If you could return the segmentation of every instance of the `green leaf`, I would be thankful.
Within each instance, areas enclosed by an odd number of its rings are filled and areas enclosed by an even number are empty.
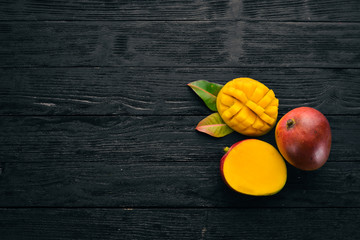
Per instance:
[[[219,114],[220,113],[213,113],[201,121],[199,123],[196,128],[197,131],[203,132],[210,135],[214,137],[222,137],[227,135],[233,132],[233,128],[232,130],[222,119]]]
[[[199,81],[195,81],[188,84],[194,91],[205,103],[208,108],[213,111],[217,111],[216,102],[216,98],[223,85],[218,84],[209,82],[205,80],[197,80]]]

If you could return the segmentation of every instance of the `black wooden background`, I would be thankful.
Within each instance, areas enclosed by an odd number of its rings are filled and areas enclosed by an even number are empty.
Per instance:
[[[265,239],[360,239],[360,28],[360,1],[356,0],[218,0],[163,0],[74,0],[70,1],[2,0],[0,6],[0,239]],[[254,197],[238,194],[225,187],[219,173],[219,162],[223,154],[221,149],[247,137],[235,133],[218,140],[193,130],[197,123],[211,113],[186,84],[199,78],[223,84],[237,77],[249,77],[259,80],[275,91],[280,101],[279,111],[280,117],[293,108],[301,106],[315,107],[326,115],[331,125],[333,140],[331,155],[326,165],[317,171],[305,172],[288,165],[288,181],[281,193],[268,197]],[[275,145],[274,131],[260,138]]]

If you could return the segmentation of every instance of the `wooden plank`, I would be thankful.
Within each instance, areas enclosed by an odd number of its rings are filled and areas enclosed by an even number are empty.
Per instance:
[[[274,196],[264,197],[255,197],[239,194],[229,189],[222,181],[219,170],[219,158],[214,158],[207,162],[180,162],[168,161],[167,157],[163,156],[163,162],[129,163],[124,163],[120,157],[117,162],[59,162],[3,163],[0,178],[0,207],[143,207],[275,207],[360,207],[360,161],[351,163],[329,162],[322,168],[316,171],[304,172],[288,165],[288,179],[284,189]]]
[[[360,235],[358,225],[360,224],[358,216],[360,212],[358,208],[334,209],[315,208],[309,209],[117,209],[103,209],[99,208],[93,209],[61,209],[0,209],[0,234],[3,240],[24,239],[87,239],[209,239],[251,239],[266,240],[271,239],[275,240],[288,239],[325,239],[332,240],[339,239],[346,240],[358,239]]]
[[[59,240],[64,239],[110,239],[201,239],[201,230],[206,218],[206,211],[187,209],[134,209],[130,208],[126,209],[96,209],[0,209],[0,234],[2,240],[25,239],[41,239],[48,240],[55,239]]]
[[[312,208],[310,209],[220,209],[209,212],[206,230],[205,239],[265,239],[263,240],[272,239],[276,240],[287,239],[330,239],[334,240],[341,239],[347,240],[358,239],[360,236],[360,232],[358,227],[360,223],[359,219],[357,215],[360,211],[358,208],[354,209],[316,209]]]
[[[135,117],[124,116],[101,117],[0,117],[1,130],[0,135],[0,162],[7,163],[25,162],[118,162],[127,163],[138,162],[203,162],[214,161],[218,162],[223,154],[222,149],[248,137],[235,133],[220,139],[216,139],[194,129],[198,122],[206,116],[197,116],[189,117],[179,116],[175,117],[171,116]],[[359,161],[360,155],[357,138],[360,134],[358,124],[358,116],[328,116],[332,131],[332,146],[329,161],[340,162]],[[274,130],[259,138],[276,146]]]
[[[340,1],[326,0],[299,0],[301,1],[291,0],[286,1],[278,0],[269,1],[233,0],[183,1],[176,0],[172,1],[145,1],[141,0],[123,1],[76,0],[72,1],[66,1],[62,0],[47,2],[32,0],[26,0],[22,1],[2,1],[0,4],[0,20],[140,20],[236,20],[241,19],[283,21],[360,21],[358,13],[360,8],[358,0],[344,0]]]
[[[242,67],[298,67],[359,68],[360,35],[360,23],[304,23],[282,22],[250,22],[226,21],[219,22],[209,21],[205,22],[193,21],[148,21],[94,22],[73,21],[69,22],[8,22],[0,24],[0,67],[69,66],[167,66],[171,67],[180,66],[198,66],[207,67],[211,66]]]
[[[199,79],[204,79],[222,84],[236,77],[251,77],[262,82],[275,91],[276,95],[280,100],[280,114],[284,114],[294,108],[301,106],[308,106],[316,108],[325,114],[360,114],[360,83],[357,78],[360,74],[360,69],[345,69],[289,68],[182,68],[160,67],[130,67],[108,68],[26,68],[20,69],[6,68],[0,69],[0,74],[3,78],[0,82],[0,115],[120,115],[206,115],[210,113],[203,103],[190,89],[186,84]]]

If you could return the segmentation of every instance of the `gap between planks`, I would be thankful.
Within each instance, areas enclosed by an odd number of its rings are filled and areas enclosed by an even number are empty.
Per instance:
[[[321,67],[315,66],[316,67],[305,66],[307,67],[299,66],[279,66],[279,67],[271,65],[265,66],[266,65],[256,66],[252,65],[230,66],[213,66],[215,67],[207,66],[185,66],[187,65],[182,66],[178,65],[176,66],[156,65],[152,66],[146,65],[148,66],[130,65],[114,65],[108,66],[86,65],[76,65],[62,66],[38,65],[36,66],[0,66],[0,69],[79,69],[84,68],[84,69],[88,68],[93,69],[107,69],[130,68],[147,68],[152,69],[154,68],[159,69],[163,68],[170,69],[210,69],[208,70],[215,69],[247,69],[251,68],[256,69],[265,69],[269,68],[282,69],[360,69],[360,67],[351,67],[331,66]]]
[[[266,207],[262,206],[250,207],[249,206],[243,207],[230,207],[212,206],[206,207],[208,206],[200,207],[171,207],[163,206],[165,207],[159,206],[83,206],[85,207],[79,206],[75,207],[57,206],[17,206],[1,207],[0,205],[0,210],[13,209],[115,209],[132,211],[133,210],[163,210],[170,209],[175,210],[173,209],[186,210],[209,210],[228,209],[226,210],[237,209],[360,209],[360,207],[343,206],[331,207],[327,206],[317,207],[308,206],[310,207],[294,207],[278,206]]]
[[[319,24],[338,24],[349,23],[360,24],[360,21],[350,21],[346,20],[336,21],[324,21],[326,20],[318,21],[320,20],[314,21],[310,20],[306,21],[300,20],[277,20],[255,19],[248,19],[244,18],[234,19],[202,19],[204,20],[198,19],[170,19],[166,20],[162,19],[155,19],[137,18],[136,20],[132,19],[104,20],[106,19],[100,20],[102,19],[96,20],[82,20],[80,19],[76,20],[72,19],[54,20],[49,19],[35,20],[0,20],[0,23],[10,23],[14,22],[14,23],[18,22],[35,23],[43,22],[48,23],[55,23],[78,22],[134,22],[199,22],[203,23],[210,22],[234,22],[255,23],[259,22],[274,23],[285,23],[289,24],[294,23]]]
[[[220,22],[234,22],[255,23],[259,22],[274,23],[302,23],[311,24],[324,23],[335,24],[352,23],[356,24],[360,23],[360,21],[356,21],[342,20],[337,21],[315,20],[316,21],[310,20],[305,21],[303,20],[277,20],[255,19],[240,18],[238,19],[180,19],[182,18],[176,19],[155,19],[138,18],[134,19],[123,19],[111,20],[101,19],[95,20],[75,19],[51,20],[53,19],[30,20],[20,20],[22,19],[14,20],[10,20],[0,19],[0,23],[10,23],[14,22],[14,23],[18,22],[35,23],[41,22],[50,23],[81,22],[199,22],[203,23]]]

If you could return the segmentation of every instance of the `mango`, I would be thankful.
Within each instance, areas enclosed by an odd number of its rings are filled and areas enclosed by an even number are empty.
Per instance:
[[[275,95],[275,93],[263,84],[251,78],[236,78],[229,82],[222,88],[218,94],[216,102],[218,112],[226,124],[234,130],[244,135],[253,136],[260,136],[265,134],[273,128],[276,122],[278,114],[278,108],[279,102]]]
[[[275,137],[278,148],[283,157],[292,165],[300,169],[309,171],[318,169],[326,163],[330,154],[332,137],[330,125],[326,117],[319,111],[310,107],[300,107],[292,110],[283,116],[278,123],[275,130]]]
[[[237,192],[249,195],[260,196],[272,195],[280,191],[285,185],[287,178],[287,168],[284,160],[278,151],[271,145],[263,141],[255,139],[248,139],[236,143],[229,149],[225,149],[228,151],[221,160],[220,169],[223,180],[229,187]]]

